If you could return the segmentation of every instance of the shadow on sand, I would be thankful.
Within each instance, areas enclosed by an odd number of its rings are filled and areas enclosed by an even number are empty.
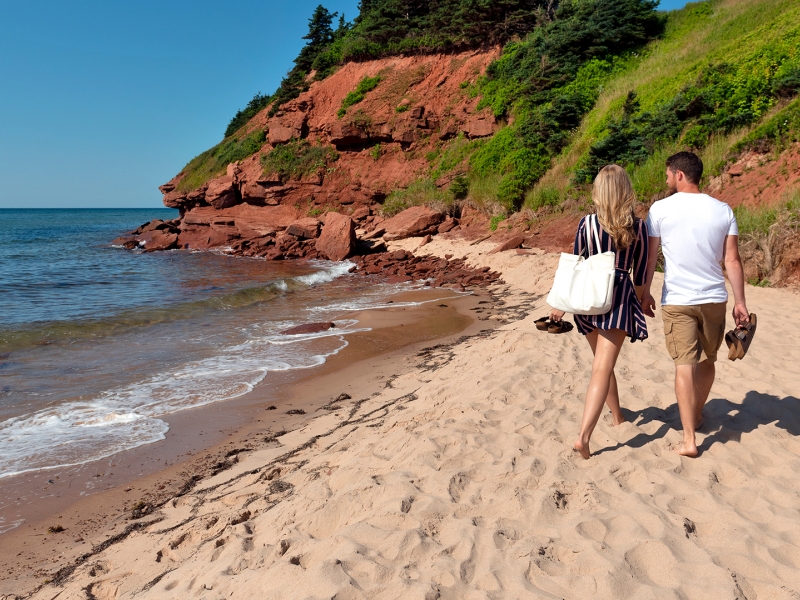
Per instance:
[[[800,399],[793,396],[779,397],[750,390],[746,395],[742,403],[738,404],[722,398],[715,398],[708,401],[704,409],[705,422],[698,432],[706,435],[698,449],[701,454],[716,443],[739,442],[743,434],[753,432],[761,426],[772,424],[793,436],[800,436]],[[617,450],[623,447],[639,448],[664,437],[670,428],[682,431],[677,403],[665,409],[649,407],[637,412],[622,409],[627,420],[639,426],[658,421],[663,424],[652,434],[639,433],[627,442],[596,450],[593,455]]]

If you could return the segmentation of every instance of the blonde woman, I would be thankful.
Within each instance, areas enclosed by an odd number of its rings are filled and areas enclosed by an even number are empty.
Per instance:
[[[615,426],[625,421],[620,408],[618,389],[614,373],[615,364],[623,342],[627,336],[633,341],[646,339],[648,335],[641,303],[647,270],[649,244],[646,223],[634,215],[635,196],[630,179],[622,166],[610,165],[603,168],[595,179],[592,194],[600,227],[600,248],[596,248],[593,239],[587,243],[587,216],[580,221],[574,244],[574,254],[586,257],[603,252],[613,251],[616,255],[613,305],[608,313],[594,316],[574,315],[577,329],[586,337],[594,355],[591,379],[586,393],[584,410],[579,437],[573,447],[585,460],[590,458],[589,441],[602,412],[603,404],[608,404]],[[550,316],[553,321],[560,321],[565,313],[554,309]]]

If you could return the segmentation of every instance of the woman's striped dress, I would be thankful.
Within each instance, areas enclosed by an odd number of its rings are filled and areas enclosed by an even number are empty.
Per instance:
[[[575,240],[573,254],[587,257],[598,253],[612,251],[616,253],[614,290],[612,308],[607,314],[589,316],[574,315],[575,324],[584,336],[595,329],[607,330],[617,328],[625,331],[632,341],[643,340],[648,337],[647,328],[641,304],[635,293],[634,285],[641,286],[645,283],[649,244],[647,225],[643,220],[636,218],[633,225],[636,237],[630,246],[622,251],[618,251],[611,236],[599,226],[600,250],[596,248],[594,238],[587,249],[586,216],[580,222]]]

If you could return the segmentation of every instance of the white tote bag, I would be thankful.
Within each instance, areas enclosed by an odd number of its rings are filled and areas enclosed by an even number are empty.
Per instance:
[[[568,313],[582,315],[596,315],[608,313],[612,306],[615,269],[615,252],[603,252],[585,257],[562,252],[552,288],[547,298],[547,303],[554,308]],[[596,215],[589,215],[586,220],[587,249],[591,249],[593,239],[597,250],[601,248],[598,230],[599,228]]]

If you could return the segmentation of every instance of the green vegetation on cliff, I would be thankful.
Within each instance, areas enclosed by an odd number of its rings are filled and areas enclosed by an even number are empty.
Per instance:
[[[643,109],[635,90],[631,90],[624,101],[621,114],[608,122],[598,141],[591,146],[575,173],[575,181],[588,184],[605,164],[641,165],[661,147],[676,143],[685,148],[704,149],[713,135],[728,135],[758,121],[782,98],[795,94],[800,88],[800,21],[796,19],[779,29],[772,23],[750,31],[733,48],[730,43],[704,57],[704,64],[698,66],[697,75],[687,73],[686,81],[672,97],[652,104],[648,109]],[[704,3],[695,9],[697,16],[711,16],[713,8]]]
[[[534,210],[586,202],[590,182],[601,166],[614,161],[627,167],[640,199],[647,202],[663,190],[664,158],[682,148],[700,152],[712,177],[733,157],[744,149],[780,149],[800,138],[800,7],[795,0],[706,0],[669,13],[658,13],[656,0],[532,0],[526,1],[444,0],[434,3],[411,0],[361,0],[359,14],[351,24],[326,9],[319,5],[310,19],[306,44],[275,95],[258,94],[230,122],[225,141],[191,161],[180,187],[185,190],[224,170],[224,160],[258,150],[257,134],[238,134],[250,118],[269,104],[273,113],[317,79],[328,76],[342,63],[404,52],[428,52],[506,42],[501,55],[477,81],[464,81],[463,93],[479,98],[478,109],[490,109],[502,126],[493,137],[471,141],[462,136],[437,143],[427,157],[431,168],[411,188],[390,194],[385,209],[389,213],[420,202],[448,207],[462,198],[507,214],[523,207]],[[312,147],[293,143],[264,161],[280,160],[287,164],[303,165]],[[339,117],[380,83],[380,77],[363,79],[340,106]],[[292,166],[284,176],[297,176]]]
[[[338,158],[338,154],[329,146],[316,146],[311,144],[306,140],[294,140],[284,145],[280,145],[262,155],[261,162],[265,174],[277,174],[282,182],[293,179],[298,180],[304,176],[320,171]]]
[[[488,141],[474,146],[469,163],[473,190],[486,189],[488,182],[492,182],[494,200],[507,212],[519,209],[527,192],[549,169],[553,158],[566,146],[582,118],[595,105],[602,83],[615,72],[624,68],[626,54],[643,46],[663,32],[665,19],[655,11],[656,2],[649,0],[563,0],[550,18],[523,40],[507,44],[500,58],[491,64],[475,91],[483,96],[477,108],[490,107],[497,118],[513,120],[513,124],[503,128]],[[547,197],[542,203],[552,204],[554,200]]]
[[[348,108],[360,102],[365,98],[367,93],[375,89],[381,81],[380,75],[373,77],[366,77],[361,80],[354,91],[349,93],[348,94],[343,101],[341,106],[337,113],[338,118],[343,117],[346,113]]]
[[[176,187],[180,191],[190,191],[196,189],[211,179],[225,173],[228,164],[233,163],[248,157],[259,151],[265,141],[266,137],[264,130],[256,130],[249,134],[238,137],[234,135],[224,140],[216,146],[202,153],[190,161],[183,170],[184,175]]]
[[[280,106],[308,89],[312,81],[326,78],[340,65],[347,61],[364,60],[410,52],[436,52],[498,44],[531,31],[538,25],[553,19],[554,0],[440,0],[436,2],[417,0],[360,0],[358,15],[352,23],[346,21],[344,16],[329,12],[323,5],[317,6],[309,20],[309,32],[303,37],[307,42],[279,87],[272,96],[256,95],[247,106],[236,114],[227,127],[225,137],[230,136],[260,110],[271,104],[270,114],[275,114]],[[338,15],[338,26],[335,30],[332,23]]]
[[[537,24],[552,17],[552,7],[557,4],[551,0],[440,0],[433,2],[422,0],[360,0],[360,12],[351,29],[341,40],[335,49],[341,61],[372,59],[401,53],[441,51],[498,44],[532,31]]]
[[[532,206],[542,193],[556,194],[560,199],[585,197],[588,183],[601,165],[616,161],[628,168],[640,199],[647,202],[663,190],[665,157],[679,149],[692,149],[702,154],[708,176],[716,175],[728,160],[741,150],[761,144],[779,145],[796,138],[800,129],[800,110],[791,98],[796,96],[800,53],[800,8],[794,0],[711,0],[689,4],[683,9],[669,14],[664,35],[624,61],[603,83],[595,102],[543,178],[527,193],[525,205]]]

